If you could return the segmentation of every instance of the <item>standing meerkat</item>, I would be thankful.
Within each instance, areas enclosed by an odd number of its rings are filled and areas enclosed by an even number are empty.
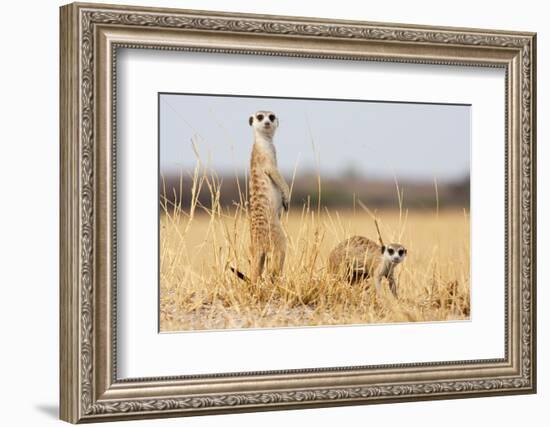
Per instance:
[[[283,210],[287,211],[289,206],[289,187],[280,173],[277,166],[276,150],[273,142],[273,138],[279,124],[277,116],[272,111],[259,111],[249,117],[249,124],[254,130],[254,140],[250,163],[249,202],[252,266],[250,281],[255,284],[261,277],[265,267],[268,271],[269,275],[272,279],[280,274],[284,265],[286,249],[286,238],[280,222],[280,217]]]
[[[394,275],[396,268],[405,258],[407,254],[407,249],[402,245],[397,243],[393,243],[386,245],[383,244],[379,245],[373,241],[363,236],[352,236],[339,244],[330,252],[328,270],[334,274],[345,274],[347,278],[351,283],[371,277],[374,277],[375,285],[378,293],[384,276],[388,281],[390,289],[395,297],[397,297],[397,281]]]

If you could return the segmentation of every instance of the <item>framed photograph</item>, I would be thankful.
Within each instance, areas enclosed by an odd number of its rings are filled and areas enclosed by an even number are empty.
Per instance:
[[[61,8],[61,51],[60,114],[61,155],[60,418],[73,423],[85,422],[528,393],[536,392],[536,129],[535,125],[536,35],[532,33],[392,24],[74,3]]]

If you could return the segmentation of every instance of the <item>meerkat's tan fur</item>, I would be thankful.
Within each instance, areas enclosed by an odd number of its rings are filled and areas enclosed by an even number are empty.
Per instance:
[[[265,268],[272,279],[280,275],[283,268],[286,251],[286,238],[280,220],[283,209],[288,211],[289,197],[289,187],[278,170],[276,153],[273,138],[279,123],[277,116],[272,111],[258,111],[248,119],[254,131],[254,140],[250,163],[249,204],[251,240],[252,268],[250,281],[255,284],[261,277]]]
[[[395,271],[397,267],[406,257],[407,251],[401,244],[393,243],[386,245],[379,245],[373,241],[363,236],[353,236],[338,244],[330,253],[328,267],[329,271],[333,274],[345,276],[351,283],[373,276],[377,292],[379,292],[383,278],[387,278],[390,289],[395,297],[397,297],[397,281],[395,277]]]

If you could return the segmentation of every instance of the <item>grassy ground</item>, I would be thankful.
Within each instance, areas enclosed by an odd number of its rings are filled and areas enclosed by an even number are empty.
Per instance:
[[[468,319],[470,314],[469,214],[464,210],[421,211],[389,210],[376,213],[384,241],[401,243],[408,248],[407,260],[398,268],[399,299],[395,300],[385,285],[383,295],[377,297],[371,281],[351,286],[328,276],[325,267],[329,252],[340,241],[354,234],[360,234],[378,240],[373,218],[362,208],[338,212],[304,208],[300,211],[294,208],[282,219],[288,240],[287,258],[281,280],[275,284],[264,284],[254,287],[236,278],[227,266],[236,266],[247,274],[250,270],[248,222],[245,209],[238,208],[222,210],[216,202],[216,193],[213,189],[213,210],[205,210],[196,205],[189,208],[164,209],[160,226],[160,305],[161,331],[302,326],[394,322],[438,321]]]

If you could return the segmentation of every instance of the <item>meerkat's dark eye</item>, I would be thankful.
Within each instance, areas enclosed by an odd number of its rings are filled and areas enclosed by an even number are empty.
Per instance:
[[[263,114],[259,114],[256,116],[258,121],[262,121],[264,119],[264,115]]]
[[[388,251],[389,255],[393,255],[394,253],[394,249],[390,248],[388,248]]]
[[[398,252],[399,256],[403,256],[405,252],[405,251],[402,247]]]
[[[268,116],[270,121],[273,122],[275,121],[276,117],[274,114],[271,114]]]

